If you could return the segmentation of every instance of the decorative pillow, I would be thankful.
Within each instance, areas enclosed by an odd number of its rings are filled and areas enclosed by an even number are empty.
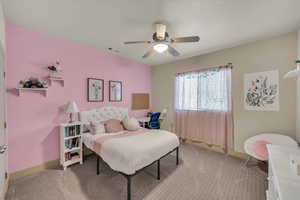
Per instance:
[[[105,123],[105,129],[107,133],[111,133],[116,132],[123,131],[124,129],[122,125],[120,120],[112,119],[108,120]]]
[[[90,122],[90,125],[88,127],[91,133],[94,134],[105,133],[105,128],[103,123],[97,122],[99,123],[95,122]]]
[[[256,154],[258,156],[266,160],[268,159],[267,144],[272,144],[268,142],[263,140],[259,140],[261,141],[256,141],[254,145],[254,151]]]
[[[135,118],[131,118],[127,117],[122,120],[122,121],[124,128],[130,131],[134,131],[139,129],[140,128],[138,120]]]

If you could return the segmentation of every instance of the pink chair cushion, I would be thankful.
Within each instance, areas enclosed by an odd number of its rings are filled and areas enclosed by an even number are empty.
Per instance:
[[[256,154],[258,156],[266,160],[268,159],[267,144],[272,144],[268,142],[263,140],[258,140],[260,141],[256,141],[254,145],[254,151]]]
[[[122,125],[120,120],[112,119],[108,120],[105,123],[105,129],[107,133],[110,133],[122,131],[124,130],[123,125]]]

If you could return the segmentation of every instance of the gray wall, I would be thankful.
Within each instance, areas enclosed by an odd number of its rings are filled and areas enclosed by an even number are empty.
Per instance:
[[[243,144],[246,139],[261,132],[280,132],[291,136],[295,139],[296,133],[296,81],[291,79],[283,79],[284,74],[295,67],[294,61],[297,59],[297,33],[293,32],[288,34],[261,41],[256,42],[240,46],[190,58],[163,65],[153,66],[152,71],[153,75],[152,86],[152,110],[157,111],[161,110],[165,107],[169,107],[168,117],[163,126],[164,129],[174,130],[174,83],[176,73],[198,69],[222,65],[232,62],[234,67],[232,73],[232,77],[234,116],[234,134],[235,150],[243,153]],[[280,112],[245,111],[243,103],[243,78],[245,73],[266,71],[279,69],[280,99]]]
[[[296,107],[297,105],[296,118],[296,122],[299,122],[297,123],[296,124],[296,138],[298,143],[300,143],[300,122],[299,124],[300,116],[300,101],[299,103],[300,99],[300,78],[298,78],[297,81],[297,103]],[[300,59],[300,30],[298,30],[297,35],[298,35],[297,48],[297,57],[299,61]]]

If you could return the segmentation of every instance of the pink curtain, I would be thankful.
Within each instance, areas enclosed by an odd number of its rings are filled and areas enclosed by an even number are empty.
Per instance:
[[[178,74],[176,78],[176,106],[175,110],[176,118],[176,123],[175,127],[176,133],[180,138],[203,142],[223,147],[227,151],[233,147],[233,119],[232,108],[231,85],[231,67],[225,66],[202,71],[189,72]]]

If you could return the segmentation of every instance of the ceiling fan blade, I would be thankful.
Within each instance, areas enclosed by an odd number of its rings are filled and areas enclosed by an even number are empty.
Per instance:
[[[171,41],[173,43],[177,43],[192,42],[197,42],[201,39],[200,38],[199,36],[191,36],[189,37],[184,37],[172,38]]]
[[[144,43],[148,43],[148,44],[153,42],[151,41],[127,41],[129,42],[124,42],[124,44],[135,44]]]
[[[176,49],[169,45],[168,46],[168,52],[173,56],[179,56],[180,54]]]
[[[142,58],[146,58],[152,54],[154,50],[152,46],[142,57]]]

